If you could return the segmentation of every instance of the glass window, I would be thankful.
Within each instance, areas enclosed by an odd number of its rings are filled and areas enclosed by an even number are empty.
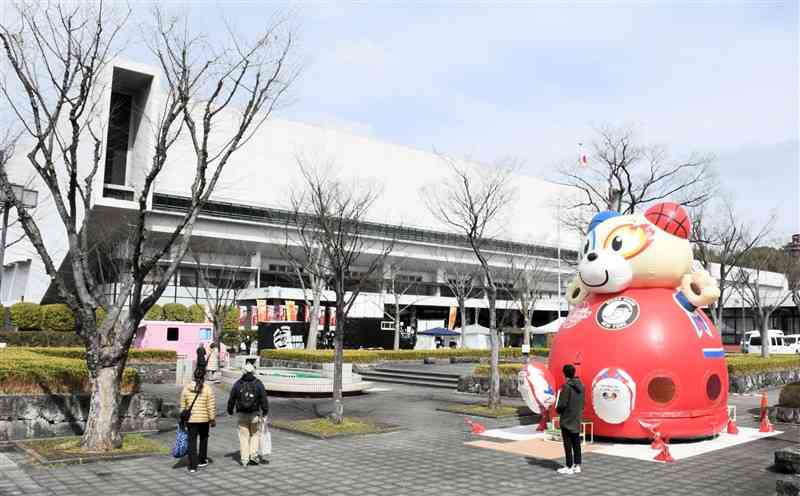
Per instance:
[[[175,327],[168,327],[167,330],[167,341],[178,341],[179,339],[179,328]]]
[[[783,339],[780,337],[772,337],[771,340],[771,345],[774,346],[783,346]]]
[[[761,340],[760,336],[751,336],[750,339],[750,345],[753,346],[761,346],[762,343]]]
[[[108,126],[108,131],[104,181],[107,184],[125,185],[126,176],[127,156],[129,145],[131,115],[132,111],[132,96],[114,92],[111,96],[110,112]]]
[[[213,333],[211,328],[201,328],[199,331],[199,339],[202,341],[211,341],[213,337]]]

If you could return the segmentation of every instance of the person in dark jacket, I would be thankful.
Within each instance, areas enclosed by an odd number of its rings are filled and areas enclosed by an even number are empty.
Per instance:
[[[567,364],[562,368],[566,381],[560,390],[556,409],[558,414],[565,452],[566,466],[558,469],[559,474],[573,474],[581,472],[581,429],[582,415],[584,408],[584,387],[579,378],[575,377],[576,369],[572,364]]]
[[[235,410],[238,414],[238,423],[240,446],[240,459],[243,467],[257,465],[266,461],[259,457],[258,447],[259,449],[261,419],[260,415],[267,416],[269,409],[267,394],[263,384],[254,375],[255,368],[252,363],[246,363],[244,367],[244,375],[233,385],[227,405],[227,413],[232,416]]]

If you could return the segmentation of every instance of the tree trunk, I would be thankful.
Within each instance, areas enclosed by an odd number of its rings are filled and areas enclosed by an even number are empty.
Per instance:
[[[490,382],[490,387],[488,403],[488,408],[495,409],[500,406],[500,388],[499,365],[499,354],[500,346],[496,318],[496,289],[490,288],[488,292],[489,306],[491,349],[490,367],[491,371]]]
[[[394,324],[394,338],[393,349],[397,352],[400,348],[400,306],[398,300],[398,295],[394,294],[395,300],[394,307],[395,305]]]
[[[109,451],[122,446],[120,406],[120,385],[125,363],[124,359],[112,366],[108,367],[99,366],[90,368],[90,378],[92,385],[92,393],[87,423],[81,442],[82,448],[91,451]]]
[[[320,278],[316,277],[312,289],[313,293],[312,297],[313,299],[313,303],[310,315],[309,330],[307,347],[307,350],[317,350],[317,338],[319,326],[319,319],[320,303],[322,290]]]
[[[530,323],[530,313],[528,304],[522,304],[523,316],[523,345],[530,345],[530,335],[529,331]]]
[[[345,321],[343,295],[337,295],[336,320],[336,327],[334,335],[335,346],[334,359],[333,401],[333,411],[330,416],[333,423],[340,424],[343,420],[342,380],[343,350],[344,331]]]
[[[761,356],[764,358],[770,358],[770,337],[768,332],[768,328],[769,316],[764,314],[763,312],[760,312],[760,324],[761,332],[760,330],[762,344],[761,351]]]
[[[458,301],[461,319],[461,328],[460,345],[462,348],[465,347],[465,330],[467,326],[467,318],[465,302],[465,298],[459,298]]]

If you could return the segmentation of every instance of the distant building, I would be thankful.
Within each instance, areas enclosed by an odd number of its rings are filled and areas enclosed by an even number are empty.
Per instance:
[[[792,235],[792,241],[786,245],[785,245],[784,249],[790,254],[795,257],[800,257],[800,233]]]

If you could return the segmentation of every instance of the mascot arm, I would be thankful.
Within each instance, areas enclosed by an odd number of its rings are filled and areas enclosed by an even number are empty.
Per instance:
[[[588,295],[588,289],[583,285],[578,276],[575,276],[568,285],[566,289],[566,294],[565,296],[568,303],[574,306],[580,304]]]
[[[703,307],[716,303],[720,296],[720,291],[716,280],[705,270],[703,270],[684,275],[679,288],[689,302],[696,307]]]

